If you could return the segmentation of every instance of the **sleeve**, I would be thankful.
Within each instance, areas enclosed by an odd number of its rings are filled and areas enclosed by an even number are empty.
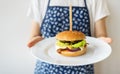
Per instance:
[[[96,1],[95,6],[95,16],[94,20],[95,22],[103,18],[108,16],[109,14],[110,16],[110,13],[108,9],[106,0],[94,0]]]
[[[40,2],[37,0],[31,0],[28,10],[27,15],[28,16],[32,19],[40,24],[42,19],[40,18],[42,18],[41,13],[40,6]]]

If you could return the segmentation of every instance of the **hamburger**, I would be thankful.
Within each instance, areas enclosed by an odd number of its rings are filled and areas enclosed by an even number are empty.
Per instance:
[[[84,33],[77,31],[65,31],[58,33],[56,36],[56,49],[59,54],[66,56],[73,57],[82,55],[86,53],[86,50],[87,44],[85,39],[86,37]]]

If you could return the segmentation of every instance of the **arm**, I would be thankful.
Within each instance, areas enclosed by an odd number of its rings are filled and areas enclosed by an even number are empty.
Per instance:
[[[105,23],[106,19],[107,18],[103,18],[99,20],[95,23],[95,36],[98,37],[107,37],[106,26],[106,21]]]
[[[39,26],[40,28],[39,24],[40,23],[38,23],[33,20],[32,21],[31,31],[30,38],[36,37],[34,36],[39,36],[40,35]]]
[[[112,41],[112,39],[108,37],[107,36],[106,26],[106,22],[104,21],[106,21],[106,17],[104,18],[103,18],[99,20],[95,23],[95,35],[96,37],[101,39],[108,43],[111,43]]]
[[[32,22],[32,26],[30,36],[30,38],[27,45],[29,47],[31,47],[41,40],[43,39],[40,35],[40,28],[39,23],[38,23],[33,20]]]

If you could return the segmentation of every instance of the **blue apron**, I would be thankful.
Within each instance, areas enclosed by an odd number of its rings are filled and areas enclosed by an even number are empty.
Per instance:
[[[69,7],[67,6],[50,6],[50,0],[49,0],[48,5],[45,16],[41,25],[40,31],[43,37],[47,38],[52,37],[54,37],[57,33],[62,31],[69,30]],[[38,60],[36,64],[35,73],[36,74],[94,74],[94,69],[92,64],[88,65],[78,66],[63,66],[51,64]],[[89,13],[86,2],[86,0],[84,0],[85,4],[85,7],[74,6],[72,7],[73,11],[72,9],[73,20],[72,18],[73,26],[73,30],[75,30],[83,32],[85,35],[90,36],[91,36],[90,28],[90,24]]]

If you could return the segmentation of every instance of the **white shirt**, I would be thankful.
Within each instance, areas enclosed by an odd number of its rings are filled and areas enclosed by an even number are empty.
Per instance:
[[[107,6],[106,0],[86,0],[88,9],[89,11],[90,20],[91,30],[92,36],[94,36],[94,23],[99,20],[109,15],[110,14]],[[40,24],[40,26],[44,18],[45,14],[45,13],[47,9],[48,2],[49,0],[31,0],[30,6],[27,14],[29,16],[34,20]],[[71,2],[72,6],[77,6],[84,7],[85,5],[84,0],[50,0],[50,7],[51,6],[69,6]]]

